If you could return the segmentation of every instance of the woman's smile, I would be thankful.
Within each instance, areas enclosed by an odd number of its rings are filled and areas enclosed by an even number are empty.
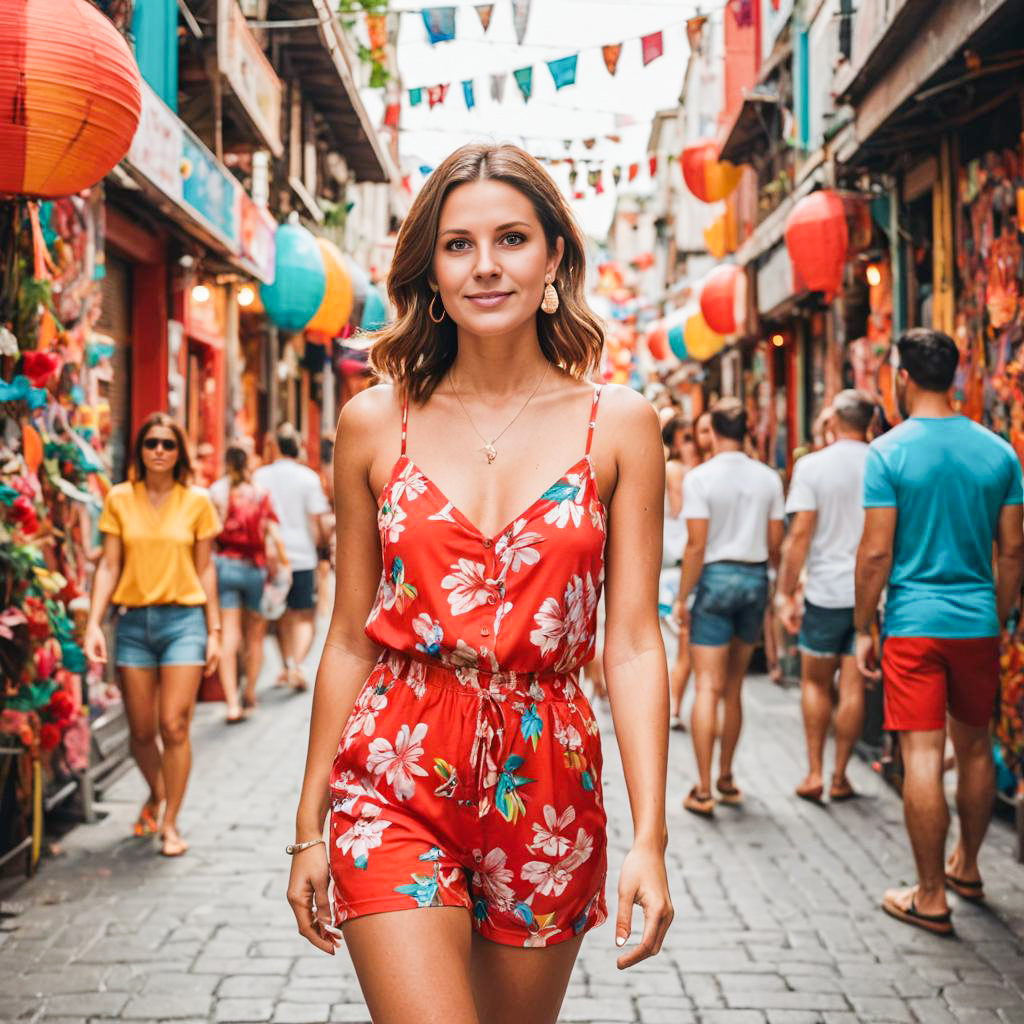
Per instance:
[[[497,307],[504,303],[513,293],[508,291],[487,291],[469,294],[465,297],[477,306],[484,309],[492,309]]]

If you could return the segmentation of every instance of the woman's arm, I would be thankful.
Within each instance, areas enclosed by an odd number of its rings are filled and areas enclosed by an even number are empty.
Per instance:
[[[220,655],[220,644],[221,622],[215,564],[212,556],[214,539],[206,538],[195,542],[193,556],[198,576],[206,598],[205,610],[208,634],[206,661],[204,672],[209,675],[216,671]]]
[[[682,483],[686,470],[682,463],[677,460],[672,460],[666,464],[666,492],[668,499],[668,514],[675,519],[679,518],[682,511],[683,499]]]
[[[123,551],[121,537],[114,534],[104,533],[101,557],[94,576],[90,608],[85,635],[85,655],[89,661],[106,664],[107,658],[106,640],[101,624],[120,577]]]
[[[607,581],[604,662],[607,684],[633,818],[634,839],[619,880],[616,944],[622,946],[630,934],[633,903],[641,903],[646,920],[641,944],[617,961],[621,970],[657,953],[673,915],[664,862],[666,841],[665,800],[669,714],[667,664],[658,616],[658,583],[660,569],[665,470],[657,415],[645,400],[624,388],[612,391],[605,428],[621,441],[616,443],[617,481],[609,509],[609,533],[606,554]]]
[[[395,402],[389,388],[373,388],[346,403],[339,420],[334,457],[335,478],[345,483],[337,489],[337,565],[343,567],[344,577],[336,586],[334,609],[316,679],[305,770],[296,818],[296,843],[321,838],[328,808],[330,772],[345,725],[362,686],[373,669],[380,652],[363,631],[380,582],[381,560],[376,500],[369,476],[372,452],[378,447],[382,423],[388,423],[387,404]],[[327,860],[323,846],[314,846],[294,856],[288,894],[301,934],[320,949],[333,954],[335,941],[325,926],[332,924],[327,894]]]

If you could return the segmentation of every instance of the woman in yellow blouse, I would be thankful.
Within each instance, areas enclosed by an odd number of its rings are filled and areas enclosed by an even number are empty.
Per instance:
[[[116,659],[131,736],[132,753],[151,791],[134,828],[137,836],[155,833],[161,805],[166,804],[160,829],[164,856],[179,856],[188,849],[176,825],[191,765],[190,727],[201,676],[216,670],[219,654],[220,617],[212,546],[220,526],[209,497],[188,487],[192,470],[184,436],[178,424],[166,414],[154,413],[142,424],[135,441],[129,480],[112,488],[107,495],[99,525],[104,536],[103,553],[95,576],[85,644],[87,658],[105,664],[108,652],[101,622],[109,604],[117,605]]]

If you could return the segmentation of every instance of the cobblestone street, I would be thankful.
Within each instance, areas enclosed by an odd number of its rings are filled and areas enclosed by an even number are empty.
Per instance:
[[[988,908],[954,903],[958,939],[932,937],[888,920],[877,907],[885,886],[912,877],[899,800],[859,761],[851,776],[866,798],[827,810],[803,804],[790,796],[801,769],[802,741],[796,696],[755,677],[747,686],[747,721],[736,774],[748,797],[743,810],[720,809],[713,824],[695,820],[679,808],[693,768],[688,736],[673,734],[670,771],[669,866],[677,917],[661,956],[619,975],[611,924],[593,932],[585,944],[561,1019],[567,1022],[642,1022],[646,1024],[852,1024],[856,1021],[989,1024],[1024,1021],[1024,869],[1013,862],[1011,829],[997,821],[983,855]],[[201,706],[195,728],[196,767],[182,823],[192,851],[182,860],[164,860],[148,842],[127,837],[143,792],[133,771],[109,793],[105,821],[77,828],[62,842],[63,856],[45,862],[37,878],[14,894],[24,911],[4,919],[0,939],[0,1019],[80,1023],[110,1020],[358,1022],[370,1020],[343,949],[331,960],[299,940],[284,895],[293,815],[305,744],[310,699],[267,688],[259,715],[239,729],[224,729],[221,707]],[[608,713],[603,711],[611,848],[610,907],[619,863],[630,835],[628,807]]]

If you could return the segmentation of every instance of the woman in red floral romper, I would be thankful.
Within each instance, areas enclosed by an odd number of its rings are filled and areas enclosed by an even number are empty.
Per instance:
[[[579,682],[579,668],[594,655],[597,600],[608,577],[605,667],[634,824],[634,840],[620,872],[615,942],[622,947],[630,936],[633,904],[644,907],[641,943],[618,958],[620,969],[658,952],[672,915],[664,864],[667,678],[657,612],[664,465],[656,414],[629,389],[595,387],[585,379],[599,358],[602,330],[583,302],[584,242],[557,188],[536,161],[514,146],[473,145],[454,152],[428,179],[401,230],[388,285],[399,317],[375,339],[373,365],[390,384],[371,388],[344,406],[337,437],[338,583],[334,613],[317,680],[289,896],[302,935],[329,954],[343,934],[375,1023],[530,1024],[555,1021],[583,935],[605,919],[606,833],[599,729]],[[326,852],[320,841],[330,812]]]

